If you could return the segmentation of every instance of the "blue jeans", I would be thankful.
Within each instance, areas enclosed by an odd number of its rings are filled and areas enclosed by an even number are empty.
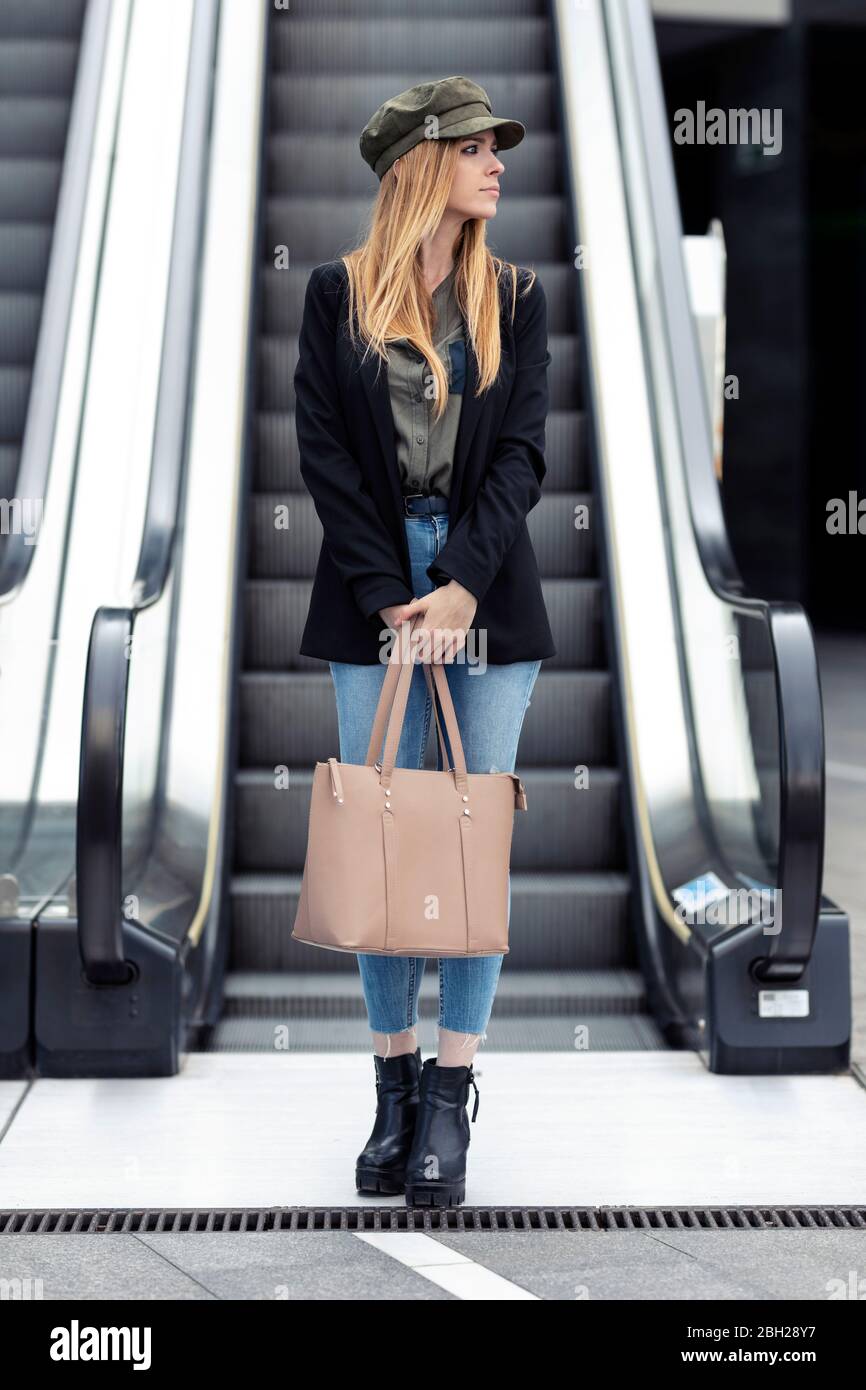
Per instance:
[[[485,667],[460,659],[443,664],[458,722],[468,772],[513,772],[523,719],[541,664],[540,659]],[[418,1018],[418,998],[426,957],[363,955],[357,955],[371,1031],[384,1033],[399,1032],[415,1026]],[[458,1032],[483,1034],[489,1019],[504,955],[439,958],[439,1027]],[[372,665],[329,662],[336,695],[341,762],[365,763],[373,721],[387,667],[385,661]],[[414,596],[421,597],[435,588],[426,570],[447,539],[448,517],[443,513],[405,517]],[[420,663],[413,673],[396,763],[400,767],[422,768],[432,717],[432,705]],[[508,913],[510,922],[511,882],[508,878]],[[437,766],[441,771],[442,761],[437,738]]]

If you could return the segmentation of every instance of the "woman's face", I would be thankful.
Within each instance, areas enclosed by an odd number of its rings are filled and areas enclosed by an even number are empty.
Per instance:
[[[490,129],[469,137],[458,137],[460,150],[446,211],[456,214],[464,220],[478,218],[495,218],[499,196],[499,178],[505,167],[496,153],[496,130]]]

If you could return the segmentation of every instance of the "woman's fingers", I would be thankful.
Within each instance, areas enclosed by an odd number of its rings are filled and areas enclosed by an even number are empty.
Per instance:
[[[465,643],[465,635],[462,630],[434,627],[429,628],[421,626],[415,629],[410,637],[410,647],[414,660],[431,660],[437,663],[452,662]]]

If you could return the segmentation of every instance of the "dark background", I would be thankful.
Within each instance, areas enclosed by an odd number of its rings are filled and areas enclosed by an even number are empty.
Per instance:
[[[816,627],[866,631],[866,535],[828,535],[827,501],[853,491],[866,500],[866,75],[866,0],[808,2],[795,5],[792,22],[782,27],[736,27],[656,20],[671,131],[677,108],[695,109],[699,99],[720,108],[782,107],[782,151],[765,157],[759,147],[672,144],[685,234],[704,234],[712,216],[721,218],[727,249],[727,372],[739,377],[740,400],[725,401],[723,500],[732,545],[748,589],[763,598],[800,600]]]

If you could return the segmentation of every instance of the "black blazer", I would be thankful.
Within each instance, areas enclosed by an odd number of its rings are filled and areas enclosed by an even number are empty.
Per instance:
[[[386,365],[375,355],[363,364],[347,333],[347,270],[340,260],[314,267],[307,286],[294,382],[301,475],[312,496],[324,533],[299,653],[330,661],[376,664],[387,630],[377,610],[413,599],[413,593]],[[466,378],[451,482],[448,537],[427,573],[437,586],[455,578],[479,600],[471,628],[486,629],[486,660],[493,665],[556,655],[535,557],[525,518],[539,500],[546,467],[544,458],[548,363],[546,297],[538,278],[527,296],[518,300],[512,325],[509,292],[503,284],[500,320],[503,349],[499,379],[480,399],[474,396],[479,367],[467,340]],[[480,632],[475,640],[479,655],[485,654]],[[526,271],[520,271],[518,292],[525,286]]]

